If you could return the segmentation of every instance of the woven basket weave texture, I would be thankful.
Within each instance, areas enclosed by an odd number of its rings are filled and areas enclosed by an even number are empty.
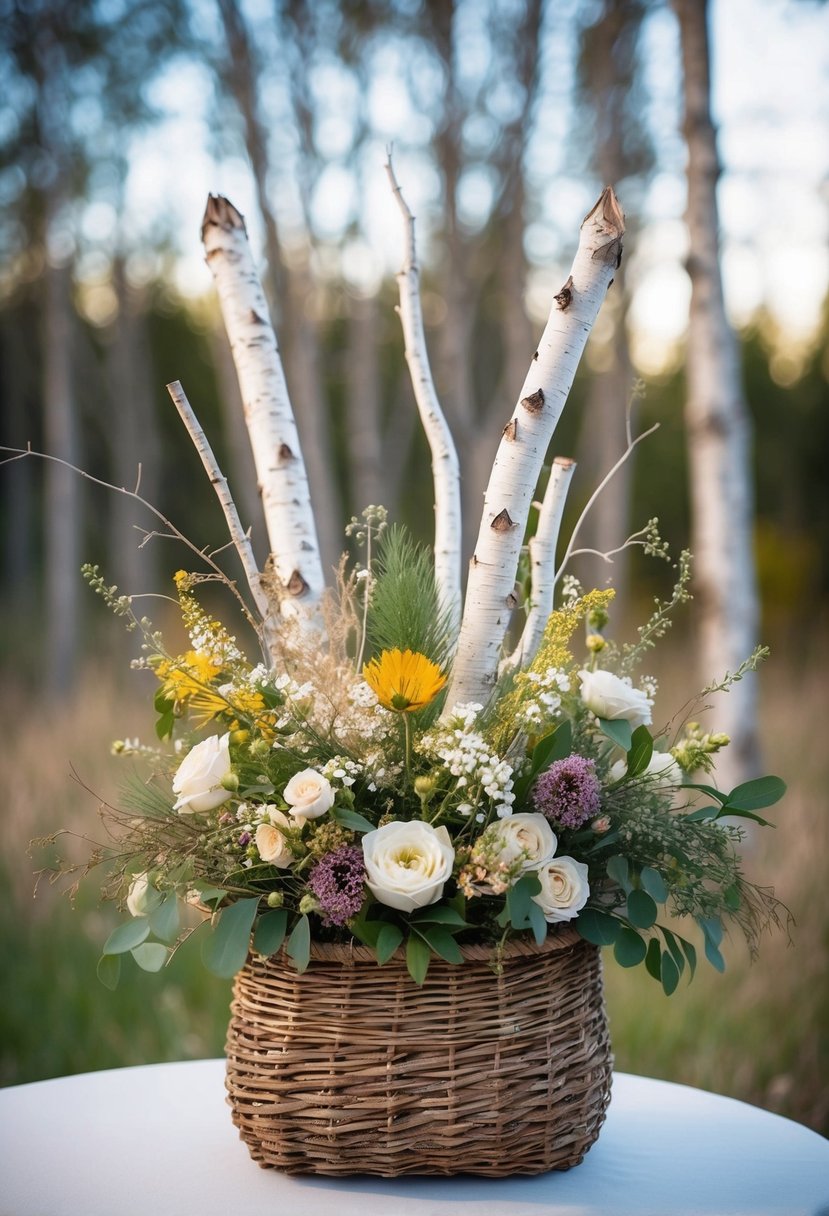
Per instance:
[[[468,1173],[495,1177],[569,1168],[579,1162],[598,1136],[610,1095],[611,1061],[598,949],[581,940],[571,926],[562,926],[540,946],[519,941],[508,943],[499,974],[492,968],[493,947],[464,947],[465,963],[454,967],[434,959],[422,989],[413,985],[400,952],[381,969],[366,948],[315,944],[309,969],[301,976],[281,953],[268,959],[251,955],[235,982],[227,1044],[227,1088],[234,1121],[256,1162],[290,1173],[399,1175]]]

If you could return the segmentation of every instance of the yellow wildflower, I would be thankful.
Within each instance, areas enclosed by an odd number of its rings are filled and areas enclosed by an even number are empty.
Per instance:
[[[446,682],[446,676],[441,673],[440,668],[423,654],[409,650],[402,651],[396,649],[384,650],[378,658],[373,659],[363,667],[363,677],[375,693],[383,707],[398,712],[415,712],[432,702]]]

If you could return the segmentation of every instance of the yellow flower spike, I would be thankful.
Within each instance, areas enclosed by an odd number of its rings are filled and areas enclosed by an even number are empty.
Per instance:
[[[384,707],[393,711],[410,713],[421,709],[431,703],[446,683],[446,676],[441,673],[440,668],[423,654],[409,650],[383,650],[379,657],[364,665],[362,675]]]

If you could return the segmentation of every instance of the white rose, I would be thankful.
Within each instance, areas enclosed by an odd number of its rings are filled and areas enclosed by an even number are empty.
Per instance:
[[[598,717],[607,720],[626,720],[634,727],[651,724],[651,704],[645,693],[633,687],[610,672],[603,670],[592,671],[582,670],[579,674],[581,682],[581,697],[586,707]]]
[[[541,892],[531,897],[541,908],[548,923],[573,920],[585,905],[589,896],[588,873],[587,865],[567,856],[562,856],[550,861],[536,872],[541,884]]]
[[[335,796],[334,791],[328,779],[314,769],[307,769],[294,775],[287,784],[282,796],[289,805],[291,815],[305,819],[313,819],[321,816],[333,806]]]
[[[216,808],[232,796],[231,792],[223,788],[222,782],[232,773],[229,749],[229,732],[220,737],[212,736],[192,748],[180,765],[172,783],[173,791],[180,796],[172,809],[182,812],[206,812]]]
[[[159,906],[162,896],[150,883],[148,874],[144,872],[136,875],[133,879],[129,889],[126,901],[127,909],[133,917],[147,916]]]
[[[519,813],[498,821],[486,834],[499,845],[498,860],[509,866],[524,853],[525,857],[522,870],[535,869],[551,860],[557,847],[557,838],[545,816],[537,813]]]
[[[294,856],[281,829],[296,827],[285,814],[275,807],[268,806],[266,809],[270,822],[259,823],[255,835],[255,844],[262,860],[281,868],[287,868],[294,861]]]
[[[671,754],[662,752],[654,752],[645,770],[639,775],[653,778],[650,784],[657,789],[664,789],[681,785],[684,779],[682,770]],[[611,766],[610,773],[611,780],[616,781],[621,779],[627,771],[627,759],[619,759]]]
[[[394,821],[364,835],[362,841],[368,888],[380,903],[407,912],[434,903],[441,897],[445,883],[452,873],[454,851],[446,826],[435,828],[425,822],[416,820],[408,822]]]

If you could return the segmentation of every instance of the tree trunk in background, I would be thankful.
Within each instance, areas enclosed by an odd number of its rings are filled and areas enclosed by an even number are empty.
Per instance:
[[[346,430],[351,480],[351,510],[358,515],[369,504],[382,504],[388,506],[387,483],[384,473],[383,444],[383,423],[381,406],[378,354],[379,344],[378,301],[376,297],[349,297],[347,349],[345,370],[347,423]]]
[[[35,600],[36,558],[38,544],[35,534],[34,504],[35,500],[34,469],[32,461],[24,460],[4,467],[0,485],[5,503],[2,516],[8,521],[3,541],[3,582],[8,594],[7,607],[11,621],[30,621]],[[10,310],[4,315],[0,332],[0,366],[3,370],[3,397],[5,409],[4,443],[21,448],[38,439],[32,430],[32,401],[38,393],[38,386],[31,382],[32,366],[25,354],[28,337],[24,323]]]
[[[580,90],[592,137],[591,163],[601,185],[618,184],[650,169],[653,151],[642,129],[641,108],[645,102],[634,93],[640,72],[637,47],[646,7],[635,0],[603,0],[600,16],[582,32],[579,62]],[[626,332],[628,301],[622,266],[615,282],[613,294],[603,318],[610,332],[602,347],[596,351],[579,437],[579,482],[590,494],[627,447],[626,413],[634,383]],[[636,454],[622,465],[594,505],[582,528],[579,546],[606,552],[621,545],[630,532],[630,501]],[[630,566],[628,550],[615,554],[612,566],[593,556],[578,557],[573,567],[585,587],[604,586],[610,578],[616,591],[614,615],[622,618],[626,606]],[[625,222],[630,239],[634,235],[636,224],[628,209]]]
[[[686,419],[690,470],[697,608],[700,631],[700,662],[702,679],[707,683],[736,668],[749,655],[756,643],[758,609],[752,548],[751,426],[742,386],[738,346],[725,312],[720,264],[716,188],[720,170],[715,131],[710,112],[710,70],[706,0],[674,0],[681,30],[685,107],[684,130],[688,148],[688,187],[687,218],[690,248],[688,267],[692,285],[688,338]],[[716,701],[714,723],[732,738],[717,769],[718,780],[725,788],[755,775],[759,768],[755,677],[750,674]]]
[[[79,635],[79,604],[81,552],[81,518],[80,479],[76,473],[56,463],[48,462],[45,471],[44,544],[47,652],[46,683],[52,693],[64,694],[70,689],[76,670]],[[73,382],[71,274],[68,267],[47,264],[43,276],[42,340],[44,443],[46,452],[78,466],[81,462]]]
[[[139,296],[127,284],[122,257],[113,261],[113,284],[118,301],[118,314],[112,327],[110,343],[106,352],[106,377],[111,415],[107,436],[110,442],[111,474],[114,484],[131,489],[136,485],[139,463],[141,467],[140,492],[151,504],[159,501],[159,472],[161,465],[161,446],[152,389],[150,353],[144,313]],[[135,528],[147,526],[146,513],[124,495],[114,495],[108,517],[110,562],[114,581],[127,593],[135,593],[157,585],[156,551],[152,543],[139,550],[141,533]]]

